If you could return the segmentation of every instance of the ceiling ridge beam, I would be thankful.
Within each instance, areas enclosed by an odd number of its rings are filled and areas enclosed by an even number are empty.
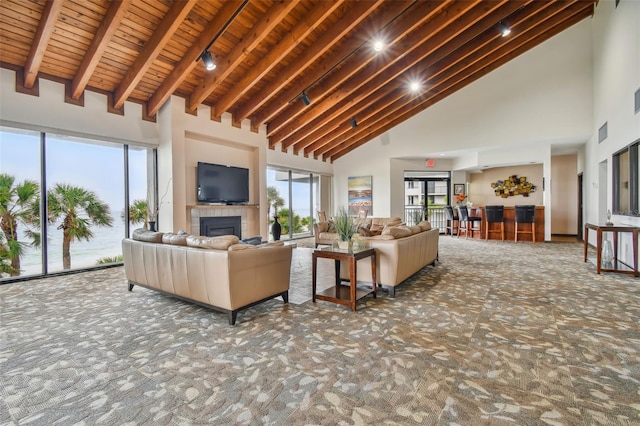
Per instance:
[[[366,111],[366,117],[376,114],[387,106],[378,104],[379,100],[387,94],[397,89],[399,85],[392,83],[398,71],[414,76],[426,75],[430,79],[432,78],[431,67],[454,53],[458,52],[473,41],[481,43],[473,48],[478,49],[489,41],[500,37],[499,33],[489,31],[498,22],[523,8],[513,2],[509,2],[492,11],[481,20],[464,29],[453,38],[445,40],[428,40],[428,44],[435,44],[434,49],[421,57],[415,62],[403,60],[407,63],[396,63],[391,74],[387,74],[388,70],[377,76],[366,85],[359,88],[352,95],[350,99],[353,106],[337,115],[332,113],[327,116],[332,117],[330,122],[316,128],[313,140],[306,137],[294,144],[294,153],[298,152],[303,148],[306,156],[327,142],[324,137],[328,132],[321,139],[317,130],[336,124],[331,132],[334,133],[339,124]],[[539,9],[546,7],[551,3],[535,2],[529,5]],[[405,92],[409,89],[405,87],[401,89]],[[361,122],[367,118],[359,117]],[[375,108],[370,107],[375,103]]]
[[[63,7],[63,0],[50,0],[45,2],[42,15],[32,43],[31,49],[28,55],[24,68],[24,87],[28,89],[32,89],[38,74],[40,68],[50,39],[55,29],[56,22]]]
[[[212,116],[219,119],[224,111],[225,112],[276,66],[304,39],[337,9],[344,0],[333,0],[316,3],[313,9],[304,15],[303,19],[298,22],[284,37],[273,46],[265,56],[263,56],[239,82],[219,100],[215,103],[212,112]],[[234,123],[239,124],[241,120],[233,118]]]
[[[311,70],[300,79],[296,81],[287,89],[274,98],[252,117],[252,122],[257,123],[262,123],[267,122],[284,109],[291,106],[290,102],[299,96],[302,91],[319,79],[331,69],[339,64],[348,55],[362,45],[364,39],[370,38],[372,32],[371,28],[379,29],[390,22],[385,16],[396,15],[401,13],[408,7],[410,7],[406,1],[383,2],[381,13],[371,15],[367,21],[362,21],[356,33],[350,36],[343,44],[339,45],[336,51],[331,53],[328,58],[317,58],[323,60],[321,66]],[[413,0],[410,4],[414,4]]]
[[[125,101],[140,81],[153,62],[171,38],[177,29],[182,23],[197,1],[195,0],[179,0],[174,2],[156,29],[147,43],[121,81],[114,92],[114,108],[117,109],[123,106]]]
[[[277,99],[273,102],[268,101],[274,97],[288,84],[312,63],[336,44],[363,20],[378,8],[385,0],[377,0],[375,1],[365,1],[357,2],[334,24],[330,30],[325,32],[315,41],[313,45],[292,61],[280,74],[277,82],[273,82],[263,88],[249,101],[237,108],[236,113],[236,120],[241,120],[247,118],[268,102],[274,106],[272,116],[285,107],[289,100],[293,98],[301,90],[292,89],[296,93],[279,103]],[[263,119],[251,117],[252,127],[255,128],[262,123]],[[348,7],[344,3],[341,7]]]
[[[237,44],[233,49],[218,65],[214,73],[208,73],[203,79],[201,83],[191,94],[187,103],[187,109],[193,111],[215,90],[217,86],[225,80],[238,65],[245,59],[247,55],[255,49],[297,4],[296,2],[282,0],[273,4],[256,25],[250,29],[249,33],[244,37],[242,42]]]
[[[571,26],[592,15],[592,7],[584,7],[554,27],[542,30],[538,36],[525,42],[519,49],[512,50],[506,55],[502,56],[499,60],[488,65],[462,80],[456,82],[443,92],[439,92],[425,99],[415,98],[408,104],[392,112],[394,118],[386,123],[380,120],[368,127],[357,137],[351,138],[343,142],[340,146],[322,155],[324,160],[331,159],[332,162],[336,160],[410,118],[423,111],[427,108],[475,81],[513,59],[545,41]]]
[[[173,69],[169,75],[151,97],[148,102],[148,107],[149,115],[155,115],[164,104],[179,86],[185,78],[198,64],[197,60],[216,34],[227,25],[228,21],[237,13],[239,8],[244,7],[245,3],[241,0],[235,0],[231,1],[226,1],[223,6],[213,18],[205,27],[197,40],[192,44],[176,66]]]
[[[372,67],[377,68],[376,59],[383,61],[385,52],[374,52],[364,41],[359,48],[341,62],[338,68],[306,91],[309,97],[314,100],[310,108],[300,102],[296,103],[269,122],[267,134],[270,139],[270,146],[274,146],[281,140],[293,133],[299,127],[302,120],[301,116],[314,118],[324,113],[325,109],[317,106],[317,102],[327,97],[341,97],[335,89],[364,69]],[[448,4],[440,1],[418,3],[409,10],[401,15],[384,28],[384,32],[387,44],[391,46],[398,42]],[[360,80],[359,74],[355,80]],[[275,139],[271,138],[277,133]]]
[[[71,84],[71,98],[75,100],[79,99],[101,59],[110,41],[120,24],[132,0],[111,1],[109,7],[99,26],[93,39],[78,68]]]

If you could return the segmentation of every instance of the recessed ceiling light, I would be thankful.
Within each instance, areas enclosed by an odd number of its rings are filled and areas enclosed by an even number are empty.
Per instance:
[[[384,48],[384,42],[380,39],[376,39],[375,41],[374,39],[373,47],[376,52],[379,52],[383,50]]]

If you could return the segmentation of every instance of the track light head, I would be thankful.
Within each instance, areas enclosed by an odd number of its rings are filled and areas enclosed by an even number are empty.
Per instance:
[[[216,67],[216,65],[211,54],[208,50],[204,50],[202,54],[201,53],[201,57],[205,66],[208,71],[213,71]]]
[[[356,128],[358,125],[357,121],[356,120],[355,117],[351,118],[350,123],[350,124],[352,128]]]
[[[303,91],[300,96],[303,103],[303,104],[307,106],[310,105],[311,101],[308,95]]]
[[[511,32],[511,31],[510,27],[503,22],[502,21],[498,24],[498,28],[500,33],[502,37],[504,37],[508,36]]]

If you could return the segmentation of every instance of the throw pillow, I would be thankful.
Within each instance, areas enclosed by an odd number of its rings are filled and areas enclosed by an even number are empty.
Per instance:
[[[212,249],[227,250],[231,245],[239,243],[239,238],[234,235],[227,235],[212,237],[198,236],[194,236],[192,235],[187,237],[187,246],[192,247],[207,249]]]
[[[373,235],[366,227],[362,226],[358,228],[358,234],[361,236],[365,237],[369,237]]]
[[[368,229],[371,231],[372,235],[380,235],[384,228],[384,225],[380,224],[371,224],[370,228]]]
[[[153,243],[162,243],[163,232],[150,231],[146,229],[142,228],[137,228],[139,229],[134,230],[132,235],[132,239],[134,240]]]
[[[326,232],[333,233],[337,232],[335,226],[334,222],[333,221],[329,221],[328,224],[328,228]]]
[[[397,239],[397,238],[401,238],[406,237],[412,235],[411,229],[406,226],[400,225],[395,226],[386,226],[383,230],[381,235],[390,235]]]
[[[431,225],[430,222],[426,221],[421,221],[418,225],[423,231],[427,231],[431,229]]]

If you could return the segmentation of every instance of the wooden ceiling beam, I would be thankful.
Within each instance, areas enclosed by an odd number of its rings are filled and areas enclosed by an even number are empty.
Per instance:
[[[327,112],[319,119],[311,121],[282,143],[285,148],[291,145],[291,141],[295,142],[294,153],[310,145],[317,147],[316,141],[332,130],[331,122],[336,127],[365,109],[369,109],[373,103],[372,94],[379,98],[400,85],[407,85],[409,81],[401,82],[403,75],[418,77],[420,73],[412,70],[416,64],[425,67],[447,55],[452,51],[460,48],[507,16],[523,6],[525,2],[511,2],[501,4],[497,2],[488,3],[495,9],[487,9],[484,4],[467,11],[458,10],[456,21],[456,28],[441,20],[436,19],[428,23],[405,40],[402,50],[408,53],[377,74],[367,75],[361,73],[359,77],[363,84],[354,84],[350,81],[341,89],[350,93],[348,100],[335,106],[331,105],[327,106]],[[310,151],[305,149],[305,155]]]
[[[77,71],[71,85],[71,98],[77,100],[81,95],[85,89],[92,75],[100,61],[110,41],[121,22],[132,0],[111,1],[109,7]]]
[[[326,106],[318,106],[320,101],[326,97],[330,97],[336,102],[348,94],[335,90],[349,79],[358,74],[358,78],[353,80],[360,81],[360,72],[371,67],[377,69],[381,65],[377,63],[385,61],[387,52],[374,52],[370,45],[365,41],[356,51],[349,55],[343,63],[333,72],[305,92],[313,101],[310,107],[298,102],[294,103],[291,107],[284,111],[269,122],[267,134],[270,138],[270,146],[274,146],[283,139],[298,129],[304,121],[302,117],[312,119],[326,112]],[[446,3],[441,1],[418,2],[380,31],[384,36],[389,49],[431,17],[436,12],[442,8]],[[469,2],[459,2],[464,5]]]
[[[214,72],[208,73],[204,78],[202,82],[191,94],[187,103],[187,109],[190,111],[195,111],[198,105],[202,103],[216,88],[221,82],[225,80],[246,57],[252,51],[257,47],[282,20],[297,4],[296,2],[281,0],[274,3],[267,12],[250,31],[240,44],[239,42],[233,49],[218,65]]]
[[[217,102],[213,106],[212,116],[218,118],[234,104],[248,91],[271,71],[275,67],[303,40],[307,37],[326,19],[340,6],[343,0],[333,0],[331,1],[323,1],[316,4],[276,45],[272,47],[266,55],[262,57],[240,81]],[[234,121],[237,125],[241,122],[234,116]]]
[[[554,34],[564,29],[562,22],[567,19],[567,15],[572,15],[582,7],[573,7],[572,10],[566,11],[563,16],[548,20],[549,15],[538,20],[533,17],[530,28],[518,34],[509,36],[509,42],[499,43],[498,50],[493,46],[488,46],[476,56],[482,56],[483,60],[474,60],[464,64],[453,59],[444,60],[442,64],[436,64],[441,68],[447,69],[449,72],[441,74],[440,78],[434,80],[433,85],[426,94],[409,98],[405,96],[398,96],[396,102],[388,106],[384,113],[377,117],[374,122],[365,125],[372,129],[378,126],[383,126],[390,121],[395,121],[395,117],[412,111],[416,108],[416,103],[421,106],[419,112],[436,102],[451,94],[514,58],[513,51],[523,53],[532,47],[526,44],[533,38],[541,37],[545,39],[552,37],[544,34]],[[322,154],[325,159],[330,157],[333,161],[337,153],[346,149],[351,150],[350,144],[357,145],[353,137],[341,138],[338,144],[334,142],[329,150],[325,145],[317,153]],[[462,81],[466,82],[462,87],[457,84]],[[570,3],[564,3],[564,7]],[[502,59],[506,57],[506,62]],[[455,90],[450,90],[453,86]],[[414,110],[413,114],[418,114]]]
[[[498,32],[491,29],[496,26],[491,22],[498,22],[503,19],[496,20],[492,18],[479,22],[467,31],[443,47],[437,52],[414,66],[408,73],[414,75],[421,75],[428,76],[427,86],[429,91],[437,87],[440,82],[436,77],[444,71],[457,67],[461,63],[467,62],[467,66],[479,60],[477,56],[485,57],[497,49],[505,45],[506,39],[502,38]],[[513,30],[508,46],[512,46],[514,41],[519,35],[519,28],[530,28],[552,15],[558,10],[566,7],[566,4],[543,2],[532,2],[525,8],[516,8],[514,13],[509,15],[509,24]],[[396,101],[403,99],[407,102],[407,88],[394,86],[385,92],[392,93],[380,100],[378,95],[373,94],[363,102],[365,108],[358,108],[365,114],[358,117],[361,124],[386,116],[385,112],[389,110]],[[342,142],[345,138],[339,139],[346,131],[333,133],[305,148],[305,156],[313,151],[315,156],[323,154]],[[543,17],[537,17],[540,13],[544,13]],[[526,13],[521,12],[526,9]]]
[[[344,141],[341,145],[324,154],[322,159],[334,161],[366,143],[372,139],[382,134],[434,104],[475,81],[487,74],[559,33],[593,14],[592,4],[578,8],[578,11],[569,16],[564,15],[558,19],[558,24],[554,27],[539,31],[537,36],[528,37],[518,49],[508,49],[509,53],[500,57],[500,59],[478,69],[475,73],[468,75],[463,79],[457,80],[445,90],[434,93],[427,98],[416,98],[409,103],[387,115],[385,119],[379,120],[365,129],[357,136]]]
[[[241,0],[236,0],[232,1],[225,1],[223,6],[205,27],[195,43],[193,43],[179,62],[151,97],[148,102],[148,113],[150,116],[155,115],[162,106],[177,89],[183,81],[198,64],[197,60],[216,34],[224,28],[232,17],[246,4]]]
[[[363,41],[369,39],[374,33],[388,24],[390,19],[392,19],[416,2],[412,1],[404,1],[384,2],[369,19],[362,21],[354,33],[326,58],[321,58],[319,64],[306,70],[303,78],[297,80],[287,89],[274,98],[252,117],[252,123],[262,123],[267,122],[283,109],[292,107],[291,101],[295,99],[307,88],[335,67],[349,55],[362,45]]]
[[[285,70],[281,71],[275,80],[266,85],[250,100],[239,106],[234,113],[236,121],[240,121],[248,117],[268,102],[282,90],[288,84],[322,55],[339,42],[356,26],[382,4],[384,0],[371,1],[345,2],[340,6],[349,8],[339,21],[332,25],[330,30],[325,32],[308,48],[288,65]],[[262,122],[251,117],[252,127],[255,131]],[[277,101],[269,104],[277,105]],[[281,107],[284,108],[287,102]]]
[[[28,89],[34,88],[33,87],[39,71],[50,39],[54,31],[57,20],[63,7],[63,0],[51,0],[46,1],[39,24],[32,43],[31,48],[24,67],[24,87]]]
[[[177,29],[191,10],[196,5],[196,0],[179,0],[174,2],[140,53],[133,64],[114,91],[114,109],[120,109],[131,93],[135,88],[158,55],[169,41]]]

